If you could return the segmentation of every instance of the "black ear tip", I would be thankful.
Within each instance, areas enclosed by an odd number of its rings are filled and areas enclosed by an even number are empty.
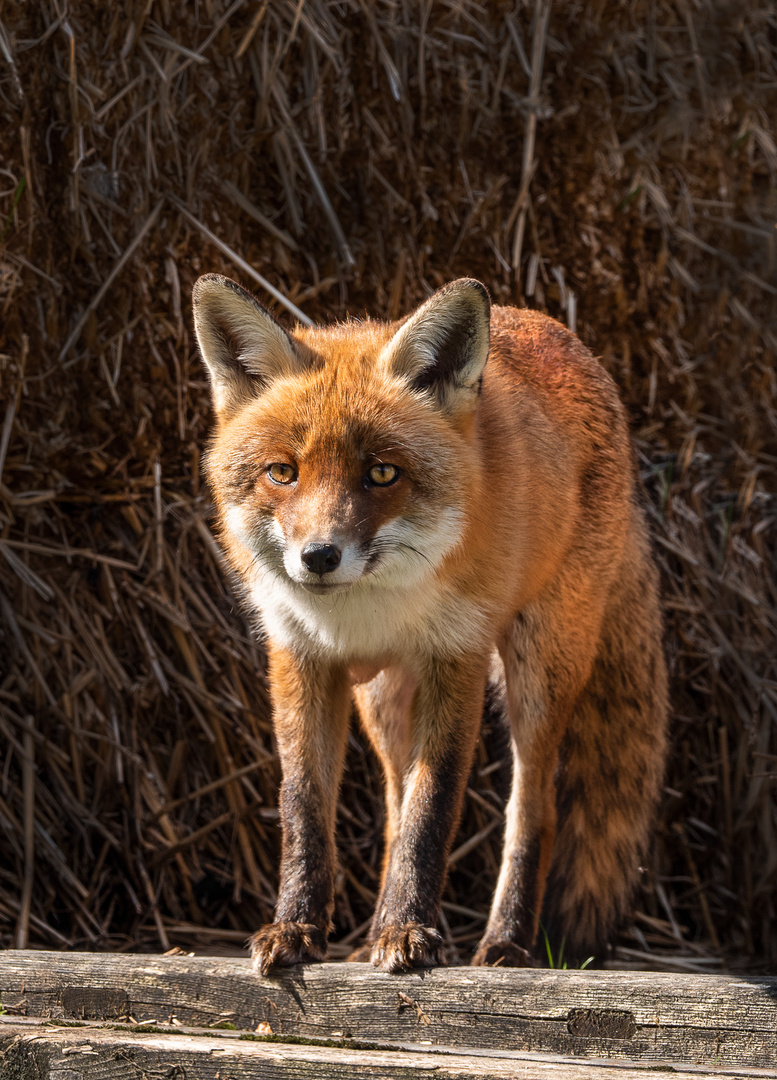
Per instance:
[[[257,305],[255,298],[245,289],[231,278],[215,273],[209,273],[199,277],[192,288],[192,301],[196,305],[208,297],[226,289],[233,292]]]
[[[448,285],[443,287],[442,292],[449,292],[461,295],[468,294],[474,298],[476,295],[484,307],[487,313],[490,311],[491,301],[488,291],[485,285],[477,279],[467,278],[461,278],[455,280]]]
[[[193,292],[212,287],[219,287],[233,283],[229,278],[214,272],[201,275],[196,281],[193,287]]]
[[[209,273],[199,277],[195,283],[192,290],[192,302],[196,305],[218,290],[223,288],[228,285],[229,280],[221,275],[214,273]]]

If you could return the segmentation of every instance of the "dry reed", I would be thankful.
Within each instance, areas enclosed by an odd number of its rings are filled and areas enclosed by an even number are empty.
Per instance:
[[[207,388],[190,333],[189,287],[199,273],[215,269],[239,278],[276,309],[324,320],[351,312],[396,317],[454,275],[477,275],[499,302],[527,303],[569,323],[604,360],[628,402],[663,570],[673,688],[673,748],[653,859],[610,964],[706,971],[721,965],[764,971],[777,965],[776,389],[777,17],[769,1],[658,0],[515,3],[291,0],[93,5],[81,0],[41,0],[2,9],[0,28],[0,562],[0,939],[5,945],[97,949],[234,948],[272,912],[278,856],[277,779],[261,651],[232,597],[210,529],[210,504],[199,473],[210,420]],[[489,720],[472,777],[441,919],[453,955],[465,960],[481,930],[497,868],[506,776],[504,739]],[[376,762],[354,730],[340,805],[335,957],[359,941],[375,897],[383,811]]]

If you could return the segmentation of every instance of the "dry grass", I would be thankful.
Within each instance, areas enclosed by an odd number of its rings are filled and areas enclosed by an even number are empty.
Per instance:
[[[272,911],[278,853],[275,763],[260,647],[234,604],[209,528],[210,506],[198,465],[209,427],[207,387],[192,341],[188,295],[198,273],[215,269],[236,276],[284,315],[291,304],[315,320],[362,312],[394,317],[455,275],[478,275],[498,301],[528,303],[570,323],[610,367],[630,408],[664,573],[674,709],[674,745],[653,863],[611,963],[709,971],[720,964],[763,971],[777,966],[776,406],[777,18],[770,0],[653,0],[499,4],[292,0],[94,5],[81,0],[41,0],[4,9],[0,31],[0,564],[0,938],[6,944],[83,948],[236,947]],[[445,935],[464,960],[483,924],[497,865],[505,783],[504,744],[487,724],[443,909]],[[336,956],[359,938],[375,897],[382,815],[376,764],[355,731],[341,801]]]

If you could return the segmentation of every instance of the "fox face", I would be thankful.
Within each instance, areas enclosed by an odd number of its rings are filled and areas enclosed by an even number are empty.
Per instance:
[[[341,619],[353,623],[353,608],[378,591],[407,592],[433,577],[460,542],[480,463],[474,450],[473,412],[489,345],[489,304],[481,285],[464,280],[439,292],[403,324],[359,323],[287,334],[252,297],[230,281],[209,274],[195,286],[195,326],[211,379],[219,423],[206,465],[219,510],[225,546],[242,579],[250,581],[251,597],[272,629],[281,608],[298,621]]]
[[[209,468],[232,494],[226,512],[226,525],[268,571],[315,595],[343,592],[362,581],[387,582],[397,577],[407,580],[435,565],[457,538],[462,486],[455,478],[462,464],[455,448],[440,456],[427,437],[411,443],[406,435],[413,412],[424,411],[417,401],[403,402],[401,390],[372,387],[372,416],[358,416],[358,400],[347,406],[348,392],[339,387],[335,373],[318,371],[273,388],[246,409],[219,439],[218,462],[212,454]],[[384,390],[380,401],[375,389]]]

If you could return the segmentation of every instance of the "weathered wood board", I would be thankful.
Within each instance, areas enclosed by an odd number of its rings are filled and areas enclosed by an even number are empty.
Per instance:
[[[544,1056],[493,1051],[481,1053],[352,1048],[251,1041],[210,1032],[177,1034],[86,1026],[61,1028],[40,1020],[33,1026],[10,1022],[0,1019],[0,1077],[7,1080],[173,1080],[195,1077],[199,1080],[312,1080],[325,1077],[334,1080],[405,1080],[428,1073],[449,1080],[646,1080],[657,1075],[673,1080],[732,1080],[737,1077],[775,1077],[773,1070],[703,1071],[612,1062],[577,1062],[554,1055]]]
[[[673,1062],[688,1067],[777,1069],[777,978],[678,975],[653,973],[451,968],[398,976],[382,974],[365,964],[321,964],[291,969],[263,979],[253,973],[247,960],[194,957],[8,951],[0,954],[0,1004],[8,1017],[37,1017],[58,1020],[127,1020],[205,1027],[227,1023],[240,1030],[301,1038],[411,1044],[496,1051],[550,1053],[578,1059],[592,1058],[645,1063]]]

